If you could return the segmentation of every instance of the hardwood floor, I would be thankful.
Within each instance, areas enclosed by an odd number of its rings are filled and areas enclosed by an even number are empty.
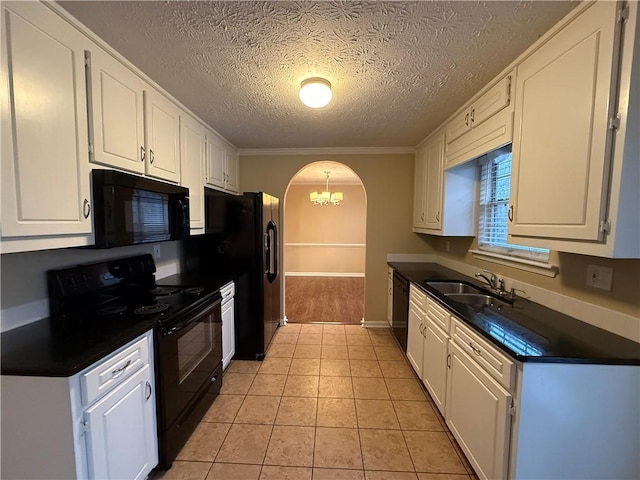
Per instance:
[[[364,277],[306,277],[288,276],[285,280],[285,313],[289,322],[296,323],[330,322],[348,324],[359,324],[364,315]]]

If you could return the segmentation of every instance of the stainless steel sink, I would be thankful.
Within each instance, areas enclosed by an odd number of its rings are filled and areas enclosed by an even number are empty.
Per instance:
[[[471,285],[466,283],[460,282],[438,281],[428,281],[425,283],[429,286],[446,295],[451,294],[481,294],[482,290]]]
[[[456,302],[468,305],[480,307],[493,305],[500,300],[490,295],[483,294],[457,293],[453,293],[451,294],[446,294],[447,298]]]

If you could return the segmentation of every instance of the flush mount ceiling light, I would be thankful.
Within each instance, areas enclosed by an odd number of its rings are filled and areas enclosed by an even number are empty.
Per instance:
[[[323,206],[326,205],[339,206],[343,198],[343,192],[333,192],[333,193],[329,191],[329,179],[330,171],[325,171],[326,177],[326,186],[325,191],[321,192],[314,192],[310,193],[310,201],[315,205],[319,205]]]
[[[332,97],[331,85],[330,82],[322,78],[308,78],[302,82],[299,94],[301,101],[307,106],[311,108],[321,108],[327,105],[331,101]]]

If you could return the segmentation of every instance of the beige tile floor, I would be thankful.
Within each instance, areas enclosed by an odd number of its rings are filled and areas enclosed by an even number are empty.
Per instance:
[[[476,480],[476,476],[445,425],[443,420],[387,329],[364,329],[358,325],[290,324],[279,328],[263,362],[234,361],[225,373],[222,391],[168,471],[156,473],[153,480],[234,480],[357,480]]]

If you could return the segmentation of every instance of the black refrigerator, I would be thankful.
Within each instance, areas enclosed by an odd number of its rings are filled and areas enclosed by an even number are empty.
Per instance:
[[[236,345],[234,359],[262,360],[280,321],[281,301],[281,283],[279,249],[280,234],[279,229],[279,199],[263,192],[249,193],[237,196],[205,188],[205,234],[196,240],[200,245],[199,252],[203,269],[214,275],[230,274],[236,282],[235,305],[235,327]]]

